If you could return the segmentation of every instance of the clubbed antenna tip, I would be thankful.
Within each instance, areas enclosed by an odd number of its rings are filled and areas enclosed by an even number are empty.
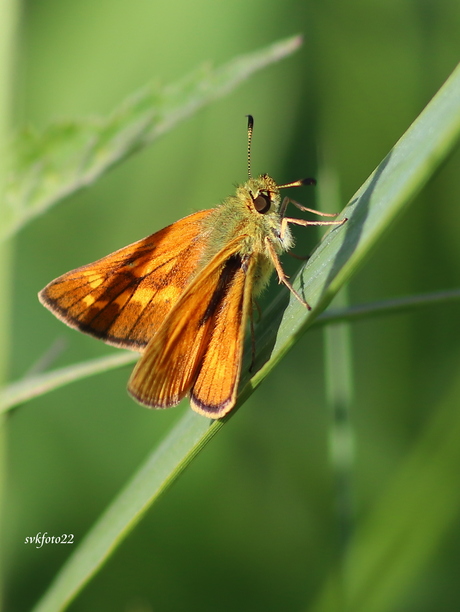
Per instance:
[[[251,148],[252,138],[254,123],[254,119],[252,115],[247,115],[248,121],[248,147],[247,158],[248,178],[250,179],[252,178],[251,169]]]

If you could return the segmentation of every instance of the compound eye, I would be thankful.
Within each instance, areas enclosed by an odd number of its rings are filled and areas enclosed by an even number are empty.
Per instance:
[[[269,211],[271,205],[271,201],[270,197],[268,193],[260,192],[258,196],[253,200],[254,206],[257,212],[263,214]]]

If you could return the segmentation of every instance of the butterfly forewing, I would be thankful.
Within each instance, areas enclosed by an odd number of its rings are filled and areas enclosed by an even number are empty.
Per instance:
[[[158,333],[147,347],[143,356],[137,365],[129,382],[128,389],[137,400],[146,405],[157,407],[165,407],[175,405],[193,388],[202,368],[203,360],[209,349],[217,314],[225,310],[230,290],[234,292],[238,303],[243,299],[245,275],[237,250],[245,236],[239,236],[218,253],[196,277],[185,291],[164,322]],[[230,317],[224,318],[220,321],[223,325]],[[239,367],[231,375],[238,376]],[[227,330],[227,340],[231,335],[231,330]],[[233,346],[229,353],[236,351]],[[229,386],[233,387],[236,383],[232,382]]]
[[[46,286],[39,295],[41,302],[70,326],[119,347],[142,350],[157,331],[197,270],[205,243],[206,233],[203,222],[213,209],[194,213],[154,234],[119,250],[104,258],[63,275]]]

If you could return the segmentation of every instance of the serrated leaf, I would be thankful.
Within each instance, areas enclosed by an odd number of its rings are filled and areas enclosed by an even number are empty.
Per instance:
[[[16,232],[26,223],[65,197],[90,184],[113,166],[153,141],[178,123],[218,97],[222,97],[258,70],[291,54],[298,49],[302,41],[301,37],[295,36],[281,41],[257,51],[234,59],[220,68],[202,67],[176,83],[162,87],[151,85],[131,96],[107,118],[91,118],[83,120],[55,123],[42,132],[30,129],[21,134],[13,146],[13,164],[6,194],[6,207],[5,222],[0,230],[0,238],[4,239]]]

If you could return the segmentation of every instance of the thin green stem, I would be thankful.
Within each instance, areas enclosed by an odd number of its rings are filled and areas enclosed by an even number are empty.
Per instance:
[[[0,413],[4,412],[13,407],[23,403],[35,397],[48,393],[48,392],[75,381],[83,379],[90,376],[133,363],[139,358],[139,354],[124,351],[104,357],[86,361],[81,363],[56,369],[45,373],[26,377],[9,385],[0,395]]]
[[[13,72],[15,53],[18,7],[15,0],[0,0],[0,228],[4,223],[7,216],[4,195],[6,187],[6,179],[9,163],[9,147],[12,119]],[[11,244],[7,242],[0,247],[0,285],[1,289],[0,310],[0,388],[4,385],[8,375],[10,343],[11,313]],[[5,420],[0,416],[0,522],[3,523],[3,506],[6,450]],[[2,601],[3,583],[3,558],[0,558],[0,601]],[[0,540],[0,551],[5,549]]]
[[[8,385],[0,393],[0,413],[5,412],[18,405],[65,385],[99,373],[134,363],[138,357],[138,353],[118,353],[75,364],[40,374],[25,377]],[[339,322],[352,322],[380,316],[409,312],[417,308],[440,305],[460,300],[460,289],[452,290],[386,300],[348,307],[332,308],[318,317],[312,327],[331,325]]]
[[[346,560],[346,552],[354,531],[355,521],[353,479],[354,453],[354,434],[350,413],[353,401],[353,362],[350,323],[345,320],[327,325],[324,331],[324,353],[326,401],[330,416],[329,439],[329,455],[334,479],[335,493],[335,505],[338,541],[338,564],[339,570],[335,594],[337,611],[347,609],[348,587]],[[340,209],[340,197],[339,180],[331,165],[326,163],[320,168],[319,179],[319,209],[332,211]],[[349,305],[348,287],[344,286],[332,301],[332,307],[347,309]]]
[[[460,289],[448,290],[385,300],[358,305],[335,308],[334,307],[323,313],[317,318],[314,324],[316,326],[328,325],[342,321],[346,321],[351,322],[383,315],[387,315],[398,314],[412,311],[419,308],[450,303],[455,302],[460,300]]]
[[[139,521],[150,506],[178,476],[207,442],[212,438],[223,425],[223,421],[213,421],[188,410],[179,422],[156,450],[152,452],[145,462],[97,521],[74,553],[63,566],[52,585],[32,612],[57,612],[66,608],[78,593],[99,569],[120,543]]]

